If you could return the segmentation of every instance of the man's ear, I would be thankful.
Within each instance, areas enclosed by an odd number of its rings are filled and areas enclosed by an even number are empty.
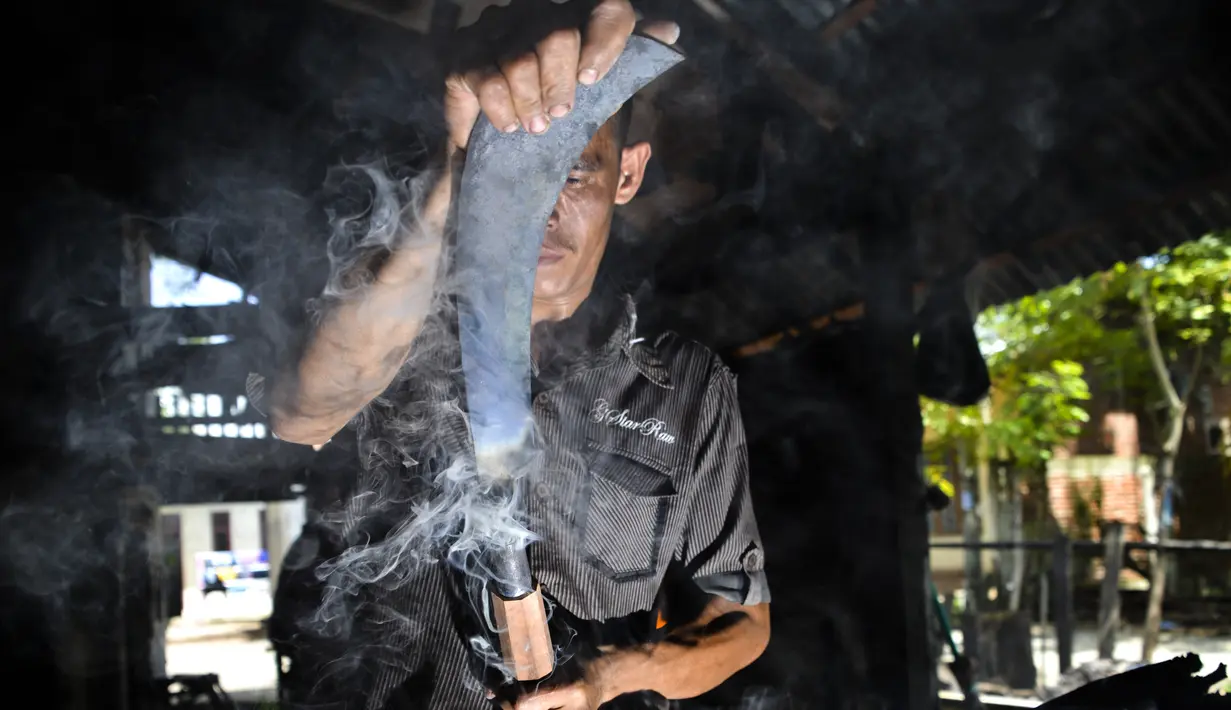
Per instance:
[[[619,181],[615,199],[615,205],[625,205],[634,198],[642,184],[645,174],[645,170],[652,153],[651,145],[647,142],[640,142],[623,148],[621,159]]]

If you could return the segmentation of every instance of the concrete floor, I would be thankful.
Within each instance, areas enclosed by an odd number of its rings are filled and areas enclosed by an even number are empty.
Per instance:
[[[251,703],[273,700],[276,696],[276,671],[274,653],[259,623],[237,622],[228,624],[182,625],[169,628],[166,651],[168,675],[217,673],[223,688],[237,700]],[[1165,633],[1155,660],[1160,661],[1192,652],[1202,656],[1204,673],[1213,672],[1221,662],[1231,666],[1231,636],[1202,636]],[[1055,684],[1059,674],[1054,634],[1049,626],[1045,638],[1040,639],[1044,629],[1036,625],[1034,646],[1040,685]],[[1075,633],[1073,662],[1075,666],[1097,659],[1096,635],[1094,629],[1082,628]],[[1118,635],[1115,654],[1118,659],[1136,661],[1140,655],[1140,629],[1125,628]],[[960,648],[962,635],[958,631],[954,633]]]
[[[276,670],[274,654],[259,622],[237,622],[228,624],[179,625],[168,629],[166,651],[167,675],[195,675],[211,673],[217,674],[222,688],[237,701],[251,703],[276,699]]]
[[[1216,670],[1220,663],[1231,667],[1231,635],[1213,636],[1164,632],[1154,659],[1157,663],[1190,653],[1200,654],[1203,664],[1202,674],[1207,674]],[[1056,683],[1059,677],[1059,661],[1054,630],[1050,625],[1044,628],[1036,624],[1033,628],[1033,645],[1035,662],[1039,673],[1039,685],[1048,686]],[[1073,665],[1077,667],[1098,659],[1097,634],[1094,628],[1079,628],[1074,635]],[[1141,628],[1124,627],[1117,634],[1114,656],[1119,660],[1139,662],[1141,653]],[[961,630],[954,630],[955,641],[962,647]]]

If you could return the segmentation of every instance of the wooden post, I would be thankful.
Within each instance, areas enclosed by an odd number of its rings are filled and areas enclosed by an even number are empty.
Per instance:
[[[978,615],[983,591],[981,553],[974,545],[980,541],[980,518],[974,494],[976,490],[974,467],[970,465],[965,444],[959,443],[959,458],[963,481],[963,492],[962,503],[964,516],[963,527],[964,542],[968,544],[964,552],[964,571],[966,596],[962,621],[964,655],[971,661],[971,673],[977,678],[977,670],[973,662],[977,659],[979,646]]]
[[[1124,529],[1122,523],[1114,522],[1106,524],[1103,531],[1105,576],[1103,581],[1100,598],[1098,624],[1098,650],[1100,659],[1114,659],[1115,636],[1120,620],[1120,598],[1118,588],[1118,582],[1124,556]]]
[[[1049,586],[1048,575],[1040,570],[1039,577],[1039,620],[1040,630],[1039,649],[1041,661],[1039,665],[1039,686],[1045,686],[1048,678],[1048,673],[1046,659],[1048,635],[1046,629],[1049,617]]]
[[[991,422],[991,397],[984,399],[980,404],[980,413],[982,425],[978,441],[976,465],[978,492],[979,516],[981,527],[981,541],[985,542],[1000,539],[996,492],[992,480],[991,458],[992,454],[987,435],[987,429]],[[981,566],[985,569],[1002,569],[998,563],[1002,552],[987,550],[982,552]]]
[[[1070,669],[1072,664],[1074,629],[1074,608],[1071,570],[1072,542],[1067,536],[1059,535],[1053,544],[1052,561],[1052,577],[1051,586],[1055,594],[1055,607],[1054,611],[1059,665],[1059,672],[1062,674]]]

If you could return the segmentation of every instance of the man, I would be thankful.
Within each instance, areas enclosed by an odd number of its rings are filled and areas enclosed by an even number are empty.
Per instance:
[[[604,285],[600,272],[616,206],[634,199],[652,151],[646,142],[626,146],[627,110],[602,126],[573,169],[546,226],[533,298],[534,414],[547,451],[542,474],[526,503],[531,527],[541,539],[529,547],[530,565],[554,605],[553,622],[578,638],[565,644],[564,666],[581,668],[540,684],[537,690],[502,703],[520,710],[583,709],[695,697],[713,688],[759,656],[769,638],[768,589],[762,567],[763,556],[748,491],[746,450],[732,375],[709,350],[670,334],[651,341],[637,336],[632,302]],[[635,15],[627,0],[602,0],[582,28],[550,32],[527,55],[447,79],[445,107],[449,136],[446,165],[425,197],[416,222],[355,281],[363,286],[329,305],[296,366],[275,381],[269,398],[272,429],[284,440],[320,447],[361,412],[360,438],[367,477],[350,509],[348,540],[362,549],[394,534],[415,505],[430,494],[436,456],[459,444],[456,426],[425,436],[423,427],[400,424],[428,398],[456,398],[455,384],[429,384],[407,361],[418,358],[425,343],[447,215],[472,128],[481,113],[503,130],[544,133],[571,109],[577,85],[602,81],[634,29]],[[352,645],[364,647],[362,704],[369,708],[490,708],[494,682],[475,683],[474,642],[458,603],[458,584],[445,566],[398,560],[394,576],[384,555],[378,568],[357,575],[368,589],[344,591],[358,600],[348,613],[367,631]],[[643,31],[672,44],[679,28],[663,23]]]

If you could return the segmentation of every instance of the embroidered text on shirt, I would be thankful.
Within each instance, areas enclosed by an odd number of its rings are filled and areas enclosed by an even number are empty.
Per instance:
[[[652,418],[641,421],[635,420],[628,416],[628,410],[616,410],[604,399],[599,398],[595,402],[590,415],[594,422],[636,431],[642,435],[652,437],[661,443],[672,444],[676,442],[676,436],[665,431],[666,423],[661,420]]]

